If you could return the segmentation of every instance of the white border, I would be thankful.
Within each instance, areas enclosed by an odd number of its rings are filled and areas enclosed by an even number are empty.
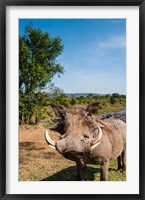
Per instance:
[[[12,7],[8,6],[6,11],[7,21],[6,19],[7,36],[6,34],[7,42],[7,132],[6,136],[7,140],[7,165],[6,170],[7,176],[6,180],[7,184],[6,189],[6,194],[139,194],[139,8],[137,7],[99,7],[95,6],[91,7],[54,7],[50,6],[40,7]],[[127,93],[127,181],[123,182],[58,182],[19,182],[18,179],[18,19],[21,18],[127,18]]]

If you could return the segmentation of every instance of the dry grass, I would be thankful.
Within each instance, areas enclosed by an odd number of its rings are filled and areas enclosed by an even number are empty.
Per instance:
[[[74,165],[74,163],[70,161],[65,159],[56,151],[50,148],[49,147],[45,140],[44,135],[44,130],[38,127],[32,126],[24,126],[20,128],[19,143],[20,152],[19,153],[19,180],[22,181],[35,181],[42,180],[55,173],[62,167],[64,168],[70,166]],[[52,136],[55,140],[59,139],[58,135],[53,133]]]
[[[21,128],[20,126],[19,143],[19,180],[22,181],[41,181],[39,180],[46,181],[73,181],[77,180],[76,170],[75,163],[66,159],[56,151],[50,148],[46,142],[44,136],[44,131],[41,127],[35,126],[22,126]],[[111,162],[111,164],[109,172],[109,180],[121,180],[121,181],[125,180],[125,174],[124,174],[120,172],[116,172],[116,162]],[[89,165],[87,169],[87,179],[90,180],[99,180],[100,171],[99,166],[95,165]],[[60,136],[56,133],[52,131],[51,136],[54,140],[58,140]]]

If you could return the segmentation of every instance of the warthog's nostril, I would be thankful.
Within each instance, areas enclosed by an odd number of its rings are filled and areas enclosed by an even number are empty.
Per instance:
[[[83,157],[84,153],[85,152],[80,151],[76,152],[78,151],[70,150],[66,150],[68,151],[64,151],[63,154],[66,156],[70,156],[79,157],[79,158]]]

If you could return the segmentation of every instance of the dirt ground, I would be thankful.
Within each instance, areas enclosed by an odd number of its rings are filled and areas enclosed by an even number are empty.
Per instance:
[[[55,150],[54,150],[48,146],[47,142],[45,140],[44,135],[45,129],[40,126],[30,126],[26,125],[20,127],[19,140],[19,181],[77,181],[76,167],[74,162],[70,161],[66,159]],[[126,175],[121,172],[117,172],[116,169],[117,166],[115,161],[111,161],[109,171],[109,179],[114,181],[116,180],[125,181],[126,177]],[[92,166],[93,165],[89,165],[88,167],[87,165],[87,180],[99,180],[100,172],[100,167],[96,165]],[[56,142],[59,138],[59,134],[55,132],[51,132],[51,136]]]
[[[62,168],[63,169],[67,168],[71,166],[74,166],[74,162],[67,160],[60,155],[57,151],[50,148],[46,142],[44,136],[44,131],[41,127],[29,126],[22,126],[21,128],[20,126],[19,141],[19,180],[22,181],[38,181],[43,180],[48,178],[54,180],[58,178],[54,176],[52,176],[56,173]],[[59,135],[57,133],[53,132],[52,132],[51,136],[55,141],[59,139]],[[60,177],[61,180],[64,177]]]

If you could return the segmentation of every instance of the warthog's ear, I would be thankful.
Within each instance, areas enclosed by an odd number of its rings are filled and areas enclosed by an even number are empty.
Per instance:
[[[97,115],[98,113],[98,111],[100,107],[100,102],[95,102],[91,104],[87,107],[86,111],[87,111],[89,115],[93,115],[91,114]]]
[[[97,125],[101,127],[99,128],[104,128],[104,125],[100,123],[97,122]]]
[[[50,104],[50,105],[53,109],[56,115],[60,115],[58,116],[63,117],[65,115],[66,111],[64,107],[56,104]]]

